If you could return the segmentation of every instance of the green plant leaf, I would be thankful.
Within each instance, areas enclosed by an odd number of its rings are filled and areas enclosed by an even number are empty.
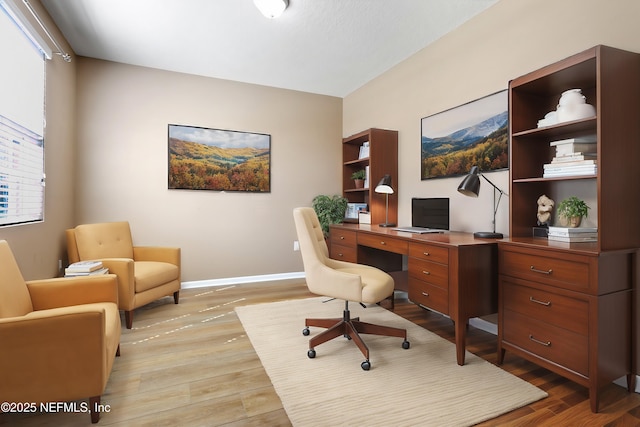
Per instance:
[[[325,236],[329,236],[329,225],[337,223],[342,223],[344,219],[348,201],[347,199],[339,195],[327,196],[329,195],[317,195],[312,202],[312,206],[317,215]]]

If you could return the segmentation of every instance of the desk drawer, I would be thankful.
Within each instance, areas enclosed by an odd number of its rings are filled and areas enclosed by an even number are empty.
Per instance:
[[[517,346],[526,351],[588,377],[588,336],[572,332],[510,310],[504,310],[503,319],[504,328],[503,337],[504,341]]]
[[[357,241],[358,245],[366,246],[390,252],[407,255],[408,251],[408,244],[405,240],[379,235],[374,235],[363,233],[358,233]]]
[[[357,240],[357,232],[350,230],[343,230],[334,228],[330,228],[330,235],[331,245],[333,246],[334,244],[338,245],[355,247]]]
[[[446,315],[449,315],[448,302],[448,290],[433,285],[410,276],[409,279],[409,286],[408,297],[412,302],[432,309]]]
[[[331,249],[331,258],[338,260],[355,263],[357,263],[357,246],[345,246],[333,243],[332,242]]]
[[[445,248],[426,244],[414,243],[409,243],[409,256],[414,258],[427,260],[443,264],[448,264],[449,249]]]
[[[575,256],[571,259],[554,257],[553,252],[536,251],[524,252],[508,250],[503,247],[500,252],[499,261],[500,274],[526,279],[574,290],[585,291],[589,289],[590,269],[589,257],[583,256]]]
[[[448,289],[448,266],[446,265],[414,258],[409,258],[408,264],[409,276],[422,281],[428,282],[441,288]]]
[[[517,285],[507,279],[501,278],[502,309],[517,312],[528,318],[537,319],[585,336],[588,332],[589,320],[589,305],[588,301],[561,295],[537,289],[533,287]]]

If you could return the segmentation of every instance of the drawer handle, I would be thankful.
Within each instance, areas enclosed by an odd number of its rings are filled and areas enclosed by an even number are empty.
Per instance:
[[[423,296],[428,297],[429,297],[429,293],[423,292],[421,292]]]
[[[346,238],[344,236],[340,236],[340,239],[343,240]]]
[[[541,345],[546,346],[544,347],[549,347],[551,346],[551,342],[549,341],[545,342],[538,340],[535,338],[530,333],[529,338],[530,340]]]
[[[423,255],[428,256],[430,256],[430,253],[428,252],[423,252]]]
[[[536,299],[530,296],[530,302],[532,302],[545,306],[550,306],[551,304],[551,302],[550,301],[544,302]]]
[[[384,241],[379,242],[382,244],[380,245],[386,245],[386,242]]]
[[[342,253],[338,253],[339,258],[340,257],[343,257],[345,255]]]
[[[537,269],[532,265],[530,267],[531,272],[532,271],[538,273],[549,275],[552,273],[552,269],[547,270],[543,270]]]
[[[423,269],[422,273],[426,275],[430,275],[430,272],[428,271],[424,271]]]

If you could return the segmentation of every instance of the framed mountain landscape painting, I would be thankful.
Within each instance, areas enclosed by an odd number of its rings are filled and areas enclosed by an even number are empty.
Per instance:
[[[468,173],[472,166],[477,165],[484,172],[508,168],[508,96],[507,89],[462,105],[421,119],[421,180],[463,175]]]
[[[253,192],[270,192],[270,153],[271,135],[265,134],[170,124],[168,128],[168,188],[173,189]]]

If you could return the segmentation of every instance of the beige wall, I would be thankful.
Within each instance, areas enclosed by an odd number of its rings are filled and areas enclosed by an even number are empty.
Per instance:
[[[300,255],[292,249],[296,238],[291,209],[301,205],[309,206],[315,194],[340,192],[342,100],[337,98],[201,77],[84,58],[78,61],[77,161],[79,178],[76,184],[76,218],[78,223],[123,220],[131,222],[134,243],[144,245],[169,245],[182,247],[183,281],[191,281],[303,271]],[[271,134],[271,192],[266,194],[175,190],[167,190],[167,124],[177,124]]]
[[[46,124],[44,136],[46,184],[45,191],[45,222],[0,228],[0,238],[8,241],[23,274],[26,280],[53,277],[59,274],[58,261],[66,258],[66,244],[64,240],[63,229],[73,225],[74,206],[75,160],[75,123],[76,63],[74,57],[71,63],[64,62],[60,56],[54,55],[52,60],[47,61],[46,70]],[[30,2],[45,21],[57,39],[62,43],[67,52],[71,51],[38,2]],[[31,16],[25,8],[24,15]],[[21,1],[16,3],[23,8]]]
[[[410,197],[451,197],[451,228],[464,231],[490,230],[493,196],[490,186],[484,181],[479,199],[462,196],[456,190],[461,178],[451,178],[420,181],[420,119],[507,88],[509,80],[598,44],[604,44],[640,53],[640,27],[637,23],[640,12],[640,0],[502,0],[463,25],[384,74],[344,98],[343,134],[348,135],[365,128],[373,126],[399,130],[399,222],[410,223]],[[497,217],[497,230],[508,234],[508,199],[503,199]],[[489,173],[489,179],[508,192],[508,171]],[[591,207],[596,205],[588,202],[594,196],[586,191],[583,195]],[[535,221],[535,204],[532,208],[532,220]],[[590,218],[595,218],[598,212],[590,212]]]

